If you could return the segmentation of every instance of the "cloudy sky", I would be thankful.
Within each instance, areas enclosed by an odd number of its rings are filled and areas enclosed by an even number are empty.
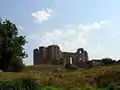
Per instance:
[[[88,51],[88,52],[90,59],[96,58],[97,59],[101,58],[108,57],[115,59],[119,59],[120,57],[120,0],[0,0],[0,16],[4,19],[8,19],[10,20],[17,25],[18,28],[21,35],[25,35],[28,42],[25,47],[27,54],[28,52],[28,57],[24,61],[25,64],[32,64],[33,58],[33,49],[43,45],[47,46],[51,44],[58,44],[63,51],[73,51],[75,52],[77,48],[83,48]]]

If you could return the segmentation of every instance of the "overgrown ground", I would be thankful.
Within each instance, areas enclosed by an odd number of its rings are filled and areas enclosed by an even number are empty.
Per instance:
[[[49,86],[49,85],[53,86],[69,88],[78,87],[83,87],[90,86],[99,88],[103,88],[109,86],[107,85],[113,83],[118,86],[119,86],[120,82],[120,65],[106,66],[97,68],[83,69],[78,70],[74,71],[65,71],[65,70],[62,72],[58,70],[57,72],[57,68],[62,68],[63,70],[63,66],[46,66],[42,65],[44,66],[31,66],[27,67],[27,72],[16,73],[8,72],[0,73],[0,81],[6,81],[10,80],[14,78],[25,77],[32,77],[40,81],[41,84]],[[55,67],[51,69],[52,70],[46,69],[49,67]],[[44,69],[45,69],[45,71],[40,71]]]

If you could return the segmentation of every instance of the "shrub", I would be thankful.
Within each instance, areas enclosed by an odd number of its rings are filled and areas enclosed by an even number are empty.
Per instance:
[[[19,60],[13,60],[10,65],[9,67],[8,65],[8,71],[11,72],[18,72],[22,71],[25,67],[25,66],[22,61],[23,60],[17,59]]]
[[[68,63],[66,65],[65,63],[65,68],[69,70],[75,70],[79,68],[75,65]]]
[[[25,66],[22,61],[23,60],[15,60],[14,63],[13,61],[11,66],[13,67],[13,71],[16,72],[18,72],[24,69],[25,67]]]
[[[1,83],[0,86],[0,90],[9,90],[11,88],[8,88],[9,84],[9,82],[0,82]]]
[[[108,85],[107,90],[117,90],[117,86],[113,83],[112,83]]]
[[[24,90],[22,89],[27,90],[37,90],[38,86],[38,84],[36,80],[32,78],[20,78],[22,79],[18,78],[20,79],[13,79],[12,81],[6,82],[2,84],[0,89],[5,90],[3,89],[7,90],[11,90],[9,89],[16,90]]]

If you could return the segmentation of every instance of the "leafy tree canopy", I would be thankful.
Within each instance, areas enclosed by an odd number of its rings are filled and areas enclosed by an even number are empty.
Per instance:
[[[102,61],[105,65],[110,65],[116,62],[117,61],[110,59],[112,58],[103,58]]]
[[[11,67],[11,64],[12,66],[14,62],[14,66],[16,65],[18,65],[22,64],[21,61],[22,63],[22,59],[26,57],[26,53],[24,51],[24,47],[22,47],[26,44],[24,43],[27,43],[25,39],[25,36],[21,36],[18,34],[18,30],[15,24],[14,24],[8,20],[2,21],[1,19],[0,22],[0,69],[2,69],[4,71],[8,71],[9,67]],[[20,64],[18,64],[19,62]],[[15,67],[12,67],[14,68],[15,68]]]

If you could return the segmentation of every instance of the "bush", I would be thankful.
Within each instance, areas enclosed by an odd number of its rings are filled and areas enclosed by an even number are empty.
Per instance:
[[[75,65],[68,63],[66,65],[65,63],[65,68],[69,70],[75,70],[79,68]]]
[[[37,90],[38,86],[38,84],[36,80],[31,78],[21,78],[17,79],[13,79],[12,81],[6,82],[1,85],[0,89],[5,90],[12,90],[10,89],[15,90],[24,90],[22,89],[27,90]]]
[[[12,61],[12,62],[8,69],[9,71],[16,72],[22,71],[25,67],[25,66],[22,62],[22,60],[16,60]]]
[[[107,90],[117,90],[117,86],[113,83],[112,83],[108,85]]]

